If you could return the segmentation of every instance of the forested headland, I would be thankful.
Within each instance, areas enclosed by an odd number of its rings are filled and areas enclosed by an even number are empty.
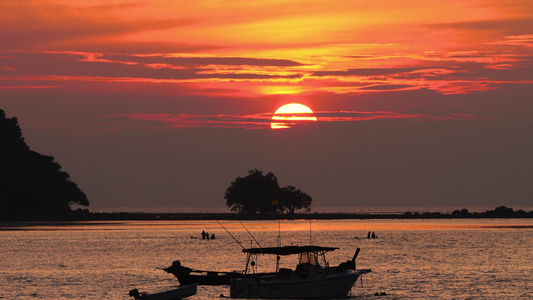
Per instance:
[[[89,212],[83,209],[72,210],[71,205],[76,204],[82,206],[88,206],[89,202],[84,192],[79,188],[77,184],[70,180],[70,175],[62,169],[52,156],[44,155],[31,150],[24,139],[16,117],[7,118],[4,111],[0,108],[0,220],[4,221],[49,220],[58,220],[75,219]]]

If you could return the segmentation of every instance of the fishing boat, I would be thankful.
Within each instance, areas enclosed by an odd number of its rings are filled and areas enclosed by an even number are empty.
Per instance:
[[[182,299],[191,296],[195,295],[197,292],[197,284],[193,284],[189,285],[181,285],[174,289],[157,293],[149,294],[145,293],[141,293],[136,289],[130,290],[129,295],[134,297],[135,300],[171,300]]]
[[[237,271],[212,271],[198,270],[183,266],[179,260],[175,260],[170,267],[162,269],[165,271],[174,275],[182,285],[190,284],[207,285],[228,285],[231,279],[240,278],[246,272],[241,270]],[[244,246],[217,220],[220,226],[225,229],[228,234],[244,249]],[[255,239],[241,221],[241,224],[258,244],[260,246]],[[264,273],[263,275],[268,275],[272,273]]]
[[[371,269],[356,269],[356,259],[361,249],[357,249],[352,259],[335,266],[329,266],[325,254],[340,248],[316,246],[309,246],[292,246],[242,249],[247,255],[246,269],[241,277],[230,279],[230,297],[238,298],[280,299],[299,298],[297,299],[340,297],[347,296],[356,280],[363,274],[371,272]],[[261,275],[253,274],[250,270],[256,268],[257,255],[272,255],[276,257],[276,271],[268,275]],[[280,256],[296,255],[298,258],[295,270],[279,267]]]

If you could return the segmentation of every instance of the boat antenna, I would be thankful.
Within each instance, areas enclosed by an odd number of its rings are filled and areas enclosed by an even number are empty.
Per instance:
[[[278,247],[281,247],[281,222],[282,221],[278,220],[278,230],[279,228],[278,237]]]
[[[252,234],[250,232],[243,223],[239,220],[240,223],[245,229],[252,238],[257,244],[261,249],[262,247]]]
[[[312,245],[312,220],[311,211],[311,207],[310,205],[306,211],[309,212],[309,245]]]
[[[219,225],[221,225],[230,236],[243,248],[241,249],[245,249],[245,248],[231,233],[217,220],[215,221],[217,221]]]
[[[312,228],[311,223],[312,225],[312,219],[310,215],[309,222],[309,245],[312,245]]]

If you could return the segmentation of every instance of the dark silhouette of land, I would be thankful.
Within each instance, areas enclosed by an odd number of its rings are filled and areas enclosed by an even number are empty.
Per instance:
[[[70,178],[69,174],[61,170],[61,166],[56,162],[52,156],[46,156],[31,150],[25,142],[17,118],[7,118],[4,111],[0,109],[0,220],[6,221],[19,220],[51,220],[77,218],[81,214],[88,214],[86,210],[80,210],[73,211],[69,205],[76,204],[83,206],[88,206],[89,202],[86,196]]]
[[[533,218],[533,211],[514,210],[503,206],[481,213],[471,213],[466,209],[457,210],[450,213],[421,213],[415,212],[375,214],[367,213],[295,213],[295,209],[305,208],[304,203],[311,204],[311,197],[291,186],[284,190],[279,188],[275,179],[272,195],[266,201],[268,208],[262,210],[255,207],[244,209],[234,209],[234,213],[93,213],[86,209],[71,210],[70,205],[75,204],[88,207],[89,202],[86,196],[70,178],[69,174],[61,170],[61,166],[50,156],[43,155],[31,150],[25,142],[17,118],[7,118],[4,111],[0,108],[0,221],[94,221],[117,220],[266,220],[289,219],[431,219],[454,218]],[[248,177],[255,174],[263,178],[262,172],[253,169]],[[232,192],[233,182],[226,194]],[[252,180],[252,187],[257,186],[256,181]],[[229,201],[227,206],[232,207],[234,202]],[[237,205],[243,199],[237,197]],[[272,181],[276,177],[272,174]]]
[[[464,209],[455,211],[451,213],[442,213],[438,212],[428,213],[422,213],[414,212],[377,214],[365,213],[307,213],[285,214],[267,214],[263,215],[257,214],[253,215],[234,213],[89,213],[79,216],[81,220],[91,221],[102,220],[254,220],[303,219],[322,219],[326,220],[331,219],[449,219],[482,218],[533,218],[533,211],[528,212],[521,210],[514,211],[512,208],[501,206],[493,210],[489,210],[481,213],[475,212],[471,213]]]

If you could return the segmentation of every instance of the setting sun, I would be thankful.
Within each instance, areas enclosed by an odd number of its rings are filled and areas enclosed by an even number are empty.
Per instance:
[[[290,128],[297,124],[304,124],[310,121],[317,121],[317,118],[313,115],[313,111],[308,107],[302,104],[296,103],[291,103],[282,106],[276,110],[272,118],[271,127],[273,129],[283,129]]]

